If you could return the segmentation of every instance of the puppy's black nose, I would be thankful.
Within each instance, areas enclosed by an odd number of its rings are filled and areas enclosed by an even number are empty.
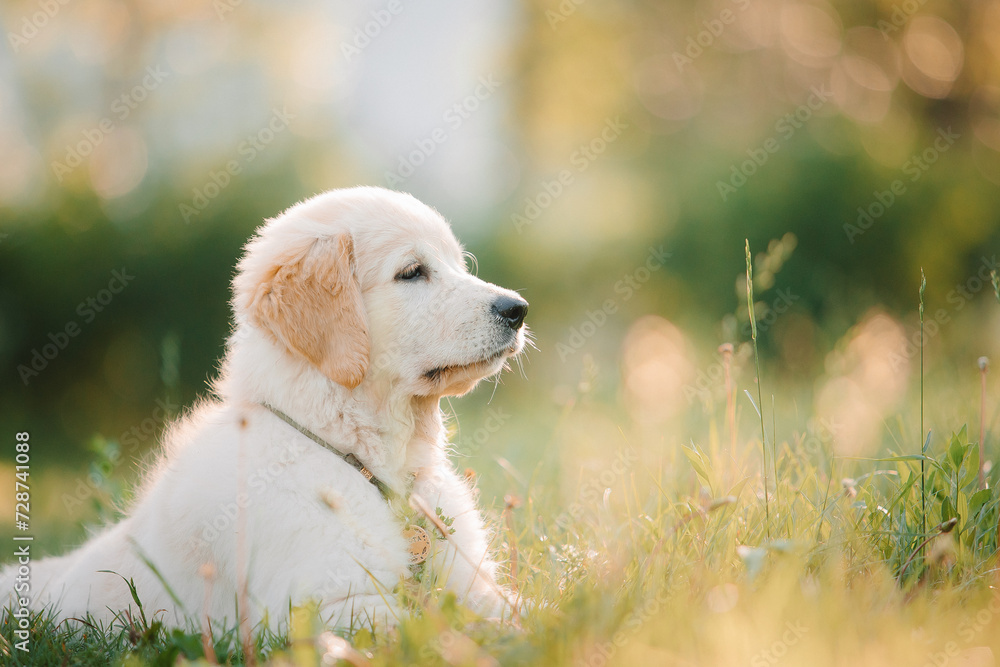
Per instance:
[[[500,296],[492,303],[492,310],[504,325],[515,331],[520,328],[526,315],[528,307],[528,303],[519,297]]]

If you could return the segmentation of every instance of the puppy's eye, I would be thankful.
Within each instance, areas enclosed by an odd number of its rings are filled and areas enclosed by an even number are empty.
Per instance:
[[[420,263],[414,263],[396,274],[395,279],[402,281],[409,281],[426,276],[426,270]]]

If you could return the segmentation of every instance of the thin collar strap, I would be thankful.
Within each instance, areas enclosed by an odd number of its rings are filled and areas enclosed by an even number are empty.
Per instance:
[[[370,483],[376,487],[387,501],[394,495],[391,489],[364,466],[358,458],[352,453],[345,454],[315,434],[299,424],[286,414],[270,405],[263,403],[261,405],[270,411],[289,425],[316,443],[340,457],[364,476]]]

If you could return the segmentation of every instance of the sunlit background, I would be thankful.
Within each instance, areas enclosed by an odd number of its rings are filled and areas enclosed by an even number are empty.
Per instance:
[[[732,379],[737,424],[748,436],[760,427],[745,388],[756,394],[746,301],[744,238],[753,250],[764,406],[780,443],[818,434],[846,456],[917,448],[918,296],[921,266],[927,275],[926,428],[955,428],[937,421],[943,413],[978,419],[979,356],[1000,357],[1000,308],[988,280],[1000,243],[1000,2],[950,0],[861,2],[746,0],[660,2],[591,0],[302,2],[41,0],[3,3],[0,18],[6,42],[0,65],[0,433],[32,432],[37,505],[52,543],[78,535],[77,521],[94,517],[89,494],[103,493],[107,477],[134,479],[164,423],[206,392],[228,331],[228,284],[239,249],[258,224],[300,199],[330,188],[372,183],[410,192],[442,212],[478,260],[481,277],[519,290],[531,303],[528,320],[539,345],[495,387],[450,402],[460,466],[476,469],[487,506],[526,492],[532,478],[567,496],[627,444],[651,458],[725,424],[727,372]],[[121,457],[100,469],[87,446],[96,436],[119,445]],[[14,447],[5,447],[0,457],[10,475]]]

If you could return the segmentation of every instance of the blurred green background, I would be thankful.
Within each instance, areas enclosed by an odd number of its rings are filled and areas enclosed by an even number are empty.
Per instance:
[[[443,212],[479,263],[479,276],[523,293],[538,346],[501,383],[447,404],[457,416],[459,463],[478,469],[487,504],[523,488],[532,473],[574,479],[592,455],[614,450],[635,433],[634,447],[672,447],[704,431],[725,400],[719,344],[735,344],[732,372],[740,390],[754,386],[746,316],[744,238],[753,248],[764,371],[785,438],[830,426],[843,452],[858,452],[893,441],[892,415],[913,410],[915,313],[921,266],[926,271],[928,314],[943,313],[926,351],[932,386],[939,388],[927,420],[958,405],[975,420],[978,356],[999,353],[1000,311],[986,277],[1000,242],[1000,3],[983,1],[828,2],[803,0],[631,1],[332,2],[32,0],[0,6],[7,47],[0,52],[0,369],[0,431],[12,446],[0,448],[5,476],[12,474],[14,432],[32,433],[37,511],[56,530],[88,515],[88,505],[67,503],[94,458],[86,444],[97,434],[122,446],[113,474],[133,479],[165,421],[205,394],[228,332],[228,288],[239,249],[259,224],[300,199],[331,188],[373,183],[407,191]],[[581,405],[568,426],[556,427],[568,408]],[[740,415],[753,410],[740,391]]]

